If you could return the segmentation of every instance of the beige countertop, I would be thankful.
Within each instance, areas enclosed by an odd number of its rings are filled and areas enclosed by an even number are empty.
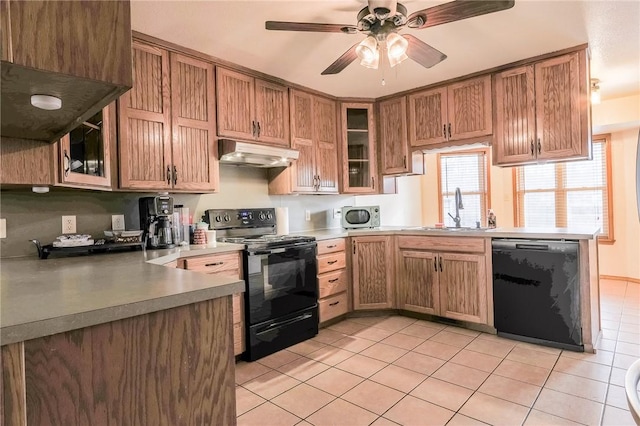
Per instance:
[[[350,229],[338,228],[299,232],[294,234],[314,237],[319,241],[336,238],[372,235],[415,235],[448,236],[471,237],[531,239],[549,239],[556,240],[560,239],[571,240],[592,239],[596,238],[599,229],[595,228],[582,229],[578,228],[497,228],[491,229],[483,228],[479,229],[465,228],[434,229],[427,227],[389,227]]]
[[[34,258],[3,259],[0,263],[0,341],[2,345],[49,335],[206,300],[230,295],[244,290],[244,281],[227,277],[218,277],[185,270],[160,266],[182,257],[242,250],[243,245],[218,243],[216,247],[194,246],[165,250],[105,254],[92,256],[40,259]]]

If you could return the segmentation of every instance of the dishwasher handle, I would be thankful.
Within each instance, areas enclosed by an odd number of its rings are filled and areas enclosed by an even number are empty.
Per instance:
[[[548,251],[549,249],[549,245],[547,244],[532,244],[522,243],[520,244],[516,244],[515,247],[517,249],[531,250]]]

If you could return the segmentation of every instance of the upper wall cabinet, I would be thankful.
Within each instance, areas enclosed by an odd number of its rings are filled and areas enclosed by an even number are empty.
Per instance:
[[[319,97],[297,90],[291,90],[290,95],[291,123],[291,147],[299,151],[299,158],[287,168],[270,169],[269,194],[310,193],[338,193],[337,117],[336,102],[329,99]]]
[[[408,140],[407,117],[407,98],[404,96],[383,101],[378,104],[378,120],[379,128],[380,148],[382,160],[382,175],[424,174],[424,169],[423,154],[420,152],[412,153],[410,149]]]
[[[215,134],[214,69],[212,64],[136,41],[133,47],[133,63],[135,82],[133,89],[119,99],[119,155],[120,187],[127,189],[162,190],[178,190],[194,192],[210,192],[218,190],[219,175]]]
[[[130,88],[132,83],[130,5],[128,0],[106,1],[34,1],[3,0],[0,4],[1,43],[2,117],[1,132],[3,136],[52,142],[57,140],[81,123],[86,121]],[[62,100],[62,108],[55,110],[42,110],[33,107],[29,101],[31,94],[54,95]]]
[[[586,52],[580,51],[502,72],[495,75],[494,80],[496,102],[494,149],[494,164],[505,165],[523,164],[541,160],[552,161],[591,158],[590,118],[588,99],[588,72]]]
[[[342,137],[342,193],[369,194],[380,192],[380,183],[378,177],[375,123],[373,104],[361,103],[343,103],[341,109]]]
[[[236,138],[278,145],[289,146],[289,104],[287,88],[283,86],[251,77],[234,71],[217,67],[217,81],[218,135],[222,137]]]
[[[491,76],[485,76],[452,84],[448,86],[423,91],[409,95],[409,140],[412,147],[428,146],[479,138],[492,135],[492,113]]]

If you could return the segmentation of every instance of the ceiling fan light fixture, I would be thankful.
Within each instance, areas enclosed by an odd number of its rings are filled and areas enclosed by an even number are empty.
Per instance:
[[[370,68],[377,69],[379,62],[379,53],[376,39],[372,36],[369,36],[359,44],[356,48],[356,53],[358,57],[361,61],[360,64],[365,67]]]
[[[409,44],[408,40],[396,33],[392,33],[387,36],[386,42],[387,46],[387,54],[389,62],[391,67],[395,66],[408,58],[406,54],[407,49]]]

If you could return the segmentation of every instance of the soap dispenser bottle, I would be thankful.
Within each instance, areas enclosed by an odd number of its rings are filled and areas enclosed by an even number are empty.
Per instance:
[[[496,228],[497,226],[497,219],[492,209],[490,209],[489,208],[487,217],[488,223],[488,228]]]

